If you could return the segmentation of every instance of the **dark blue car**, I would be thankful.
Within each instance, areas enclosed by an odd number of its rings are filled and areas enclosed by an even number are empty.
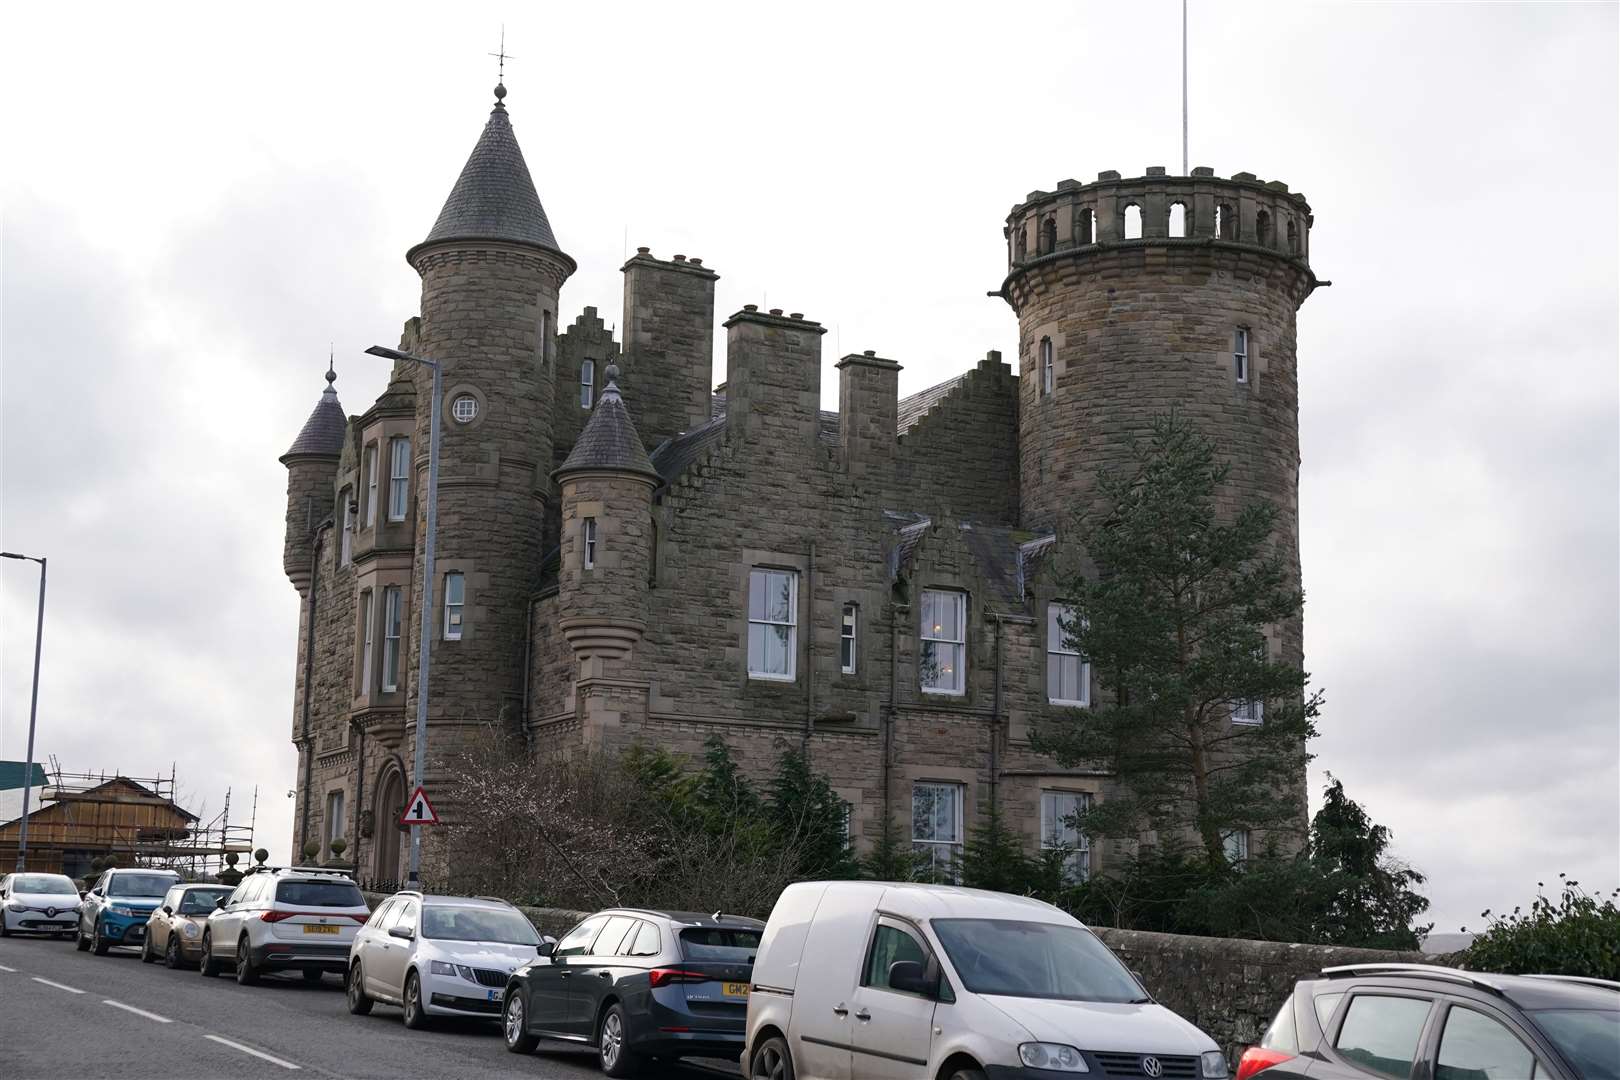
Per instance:
[[[174,870],[132,869],[107,870],[84,897],[76,929],[76,946],[79,951],[93,950],[96,955],[105,955],[110,947],[140,947],[144,943],[148,918],[161,902],[168,889],[182,881]]]
[[[738,1057],[744,1043],[748,994],[754,960],[764,926],[760,920],[734,916],[614,908],[594,914],[573,928],[558,943],[542,942],[539,956],[515,970],[504,992],[503,1030],[508,1050],[530,1054],[543,1038],[595,1046],[602,1070],[610,1077],[631,1076],[646,1062],[687,1057]]]

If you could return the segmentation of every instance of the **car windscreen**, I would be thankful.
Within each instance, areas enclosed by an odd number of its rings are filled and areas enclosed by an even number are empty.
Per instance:
[[[357,886],[350,882],[303,880],[285,880],[277,883],[274,902],[300,907],[365,907],[365,901]]]
[[[206,914],[215,910],[219,898],[230,895],[233,890],[229,886],[216,889],[195,889],[184,891],[179,900],[178,914]]]
[[[760,929],[732,927],[690,927],[679,930],[679,937],[684,958],[690,961],[709,961],[751,963],[758,950],[762,934]]]
[[[161,898],[179,880],[175,875],[161,874],[119,873],[113,875],[107,890],[109,896]]]
[[[70,879],[62,875],[38,874],[23,874],[13,878],[11,888],[13,892],[18,893],[59,895],[64,894],[77,895],[79,890]]]
[[[1081,927],[1028,921],[987,919],[934,919],[930,924],[967,989],[980,994],[1111,1003],[1141,1002],[1148,999],[1129,972],[1093,934]]]
[[[1575,1065],[1586,1080],[1620,1080],[1620,1010],[1604,1009],[1549,1009],[1531,1011],[1530,1015],[1562,1053]]]
[[[464,906],[429,904],[423,908],[421,922],[423,936],[429,939],[503,943],[532,946],[538,944],[539,936],[526,917],[515,910]]]

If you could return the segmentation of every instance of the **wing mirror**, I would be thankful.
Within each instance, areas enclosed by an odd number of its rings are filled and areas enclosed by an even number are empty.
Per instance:
[[[896,961],[888,968],[888,984],[891,989],[918,994],[931,998],[935,996],[935,986],[928,977],[924,965],[915,961]]]
[[[85,900],[89,897],[87,891],[83,890],[79,890],[78,894],[81,901]]]
[[[172,907],[168,905],[164,905],[161,910],[165,916],[173,916],[173,911]]]
[[[550,958],[554,953],[556,946],[556,941],[549,937],[544,937],[536,946],[537,955],[541,957]]]
[[[216,899],[215,904],[216,909],[224,909],[227,905],[228,901],[228,897],[224,896],[221,896]]]
[[[390,936],[409,941],[415,939],[415,932],[411,928],[402,926],[394,926],[389,929],[388,933]]]

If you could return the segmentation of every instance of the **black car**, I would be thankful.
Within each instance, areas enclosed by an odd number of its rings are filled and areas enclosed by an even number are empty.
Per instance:
[[[1324,969],[1319,978],[1299,981],[1258,1046],[1249,1048],[1242,1057],[1235,1080],[1311,1077],[1315,1080],[1620,1080],[1620,983],[1560,976],[1486,974],[1425,965],[1369,964]]]
[[[753,965],[764,923],[746,917],[614,908],[588,916],[553,945],[542,942],[539,956],[515,970],[505,990],[503,1026],[507,1048],[516,1053],[531,1053],[542,1037],[596,1046],[602,1070],[610,1077],[630,1076],[647,1060],[710,1056],[736,1059],[744,1044],[747,1002]]]

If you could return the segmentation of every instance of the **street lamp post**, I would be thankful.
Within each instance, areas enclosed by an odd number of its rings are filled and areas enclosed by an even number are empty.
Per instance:
[[[437,514],[437,498],[442,398],[442,369],[440,363],[375,344],[366,350],[367,354],[428,367],[432,373],[429,456],[422,597],[419,627],[419,666],[413,785],[419,789],[423,784],[429,691],[429,668],[435,577],[435,549]],[[414,824],[410,826],[410,852],[408,886],[414,889],[420,886],[421,826]]]
[[[40,565],[40,574],[35,646],[27,744],[27,759],[24,778],[22,812],[20,821],[19,844],[16,866],[16,872],[24,872],[27,848],[29,812],[34,762],[35,727],[38,695],[46,579],[47,559],[0,551],[0,557],[11,559],[33,561]]]

